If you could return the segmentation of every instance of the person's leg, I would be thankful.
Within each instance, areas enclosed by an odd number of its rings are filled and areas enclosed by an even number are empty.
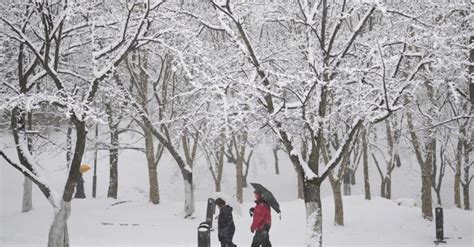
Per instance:
[[[271,247],[271,243],[269,239],[269,233],[270,227],[266,228],[266,229],[262,231],[262,246],[265,247]]]
[[[252,247],[258,247],[262,244],[261,231],[256,231],[254,236],[253,239],[251,246]]]

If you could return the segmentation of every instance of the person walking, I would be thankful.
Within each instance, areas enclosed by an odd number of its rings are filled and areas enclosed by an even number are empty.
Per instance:
[[[226,204],[226,202],[221,198],[217,198],[215,202],[218,207],[220,211],[218,218],[218,238],[221,244],[221,247],[234,247],[236,246],[232,241],[235,231],[235,227],[232,214],[233,208]]]
[[[269,239],[269,232],[271,225],[271,217],[270,206],[263,198],[261,193],[257,191],[254,192],[255,197],[255,201],[256,205],[255,208],[251,208],[250,211],[251,215],[253,215],[253,221],[251,227],[251,232],[253,233],[255,232],[251,246],[252,247],[271,247],[271,243]]]

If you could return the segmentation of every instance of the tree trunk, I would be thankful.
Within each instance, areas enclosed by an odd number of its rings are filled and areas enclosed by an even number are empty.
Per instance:
[[[462,208],[461,199],[461,176],[462,156],[463,142],[461,138],[460,138],[457,145],[456,162],[455,178],[454,183],[454,198],[455,204],[457,208]]]
[[[24,178],[23,189],[22,211],[23,212],[28,212],[32,210],[32,182],[29,178],[25,176]]]
[[[334,181],[333,179],[330,179],[333,192],[333,196],[334,200],[335,210],[334,225],[337,226],[343,226],[344,224],[344,216],[343,205],[341,189],[341,183],[338,179],[338,181]]]
[[[192,173],[186,170],[182,170],[182,174],[184,179],[185,199],[185,207],[184,205],[185,218],[189,217],[193,214],[194,210],[194,195],[193,182],[193,178]]]
[[[278,151],[278,149],[277,148],[273,148],[273,153],[275,165],[275,174],[279,175],[280,174],[279,167]]]
[[[470,154],[471,156],[473,150],[472,145],[472,143],[468,141],[467,136],[465,130],[463,134],[467,137],[463,140],[464,154],[464,160],[463,164],[464,172],[464,181],[462,184],[463,189],[464,205],[464,209],[466,210],[471,210],[470,203],[469,187],[473,178],[470,174],[470,169],[472,165],[472,162],[470,162]]]
[[[297,177],[297,198],[300,199],[304,199],[304,194],[305,196],[304,189],[304,180],[303,175],[302,175],[300,170],[298,169],[296,169]]]
[[[109,181],[108,194],[108,198],[112,198],[117,199],[118,195],[118,149],[119,139],[117,126],[110,126],[110,130],[111,146],[109,150],[110,173],[109,177],[110,177]]]
[[[432,212],[432,196],[431,192],[432,184],[432,173],[431,175],[432,168],[432,151],[433,153],[432,146],[434,145],[428,145],[428,152],[427,157],[422,167],[422,194],[422,214],[423,218],[427,220],[432,221],[433,217]]]
[[[55,208],[54,219],[49,231],[48,240],[48,247],[69,247],[69,240],[67,226],[67,221],[71,211],[71,202],[61,201],[60,208]]]
[[[442,205],[440,191],[440,189],[439,189],[435,190],[435,191],[437,198],[437,205]]]
[[[92,191],[92,197],[95,198],[96,198],[97,186],[97,167],[98,155],[98,151],[97,142],[96,142],[95,146],[94,155],[94,163],[93,172]],[[97,140],[98,138],[99,129],[98,124],[96,124],[95,129],[95,139]]]
[[[155,160],[154,151],[154,144],[152,134],[147,128],[144,128],[145,142],[145,147],[146,157],[148,165],[149,183],[149,200],[154,204],[159,204],[160,200],[159,192],[159,188],[157,172],[157,164]]]
[[[422,150],[421,145],[415,132],[414,127],[412,121],[412,116],[408,111],[407,116],[407,124],[410,131],[411,141],[413,145],[416,157],[421,169],[422,180],[421,197],[422,217],[427,220],[432,221],[433,218],[432,213],[432,198],[431,194],[432,182],[432,178],[431,174],[432,170],[433,149],[435,145],[435,139],[431,139],[426,147],[427,154],[425,160],[423,160]]]
[[[461,195],[460,191],[461,189],[460,176],[461,178],[460,174],[456,173],[455,175],[454,186],[454,198],[455,206],[458,208],[462,208],[461,199]]]
[[[68,126],[66,138],[66,155],[67,167],[69,168],[72,157],[72,136],[71,138],[72,132],[72,126],[70,123]]]
[[[350,196],[351,194],[351,183],[352,179],[350,178],[352,177],[350,169],[346,168],[344,172],[343,179],[343,194],[346,196]]]
[[[384,179],[386,179],[385,188],[385,195],[387,199],[391,199],[391,175],[389,175],[389,176]]]
[[[356,170],[352,168],[349,169],[350,179],[350,185],[356,185],[356,175],[355,177]]]
[[[304,194],[305,202],[307,227],[306,231],[307,235],[307,247],[322,247],[322,209],[320,189],[320,182],[313,180],[305,180],[304,187]],[[305,178],[301,177],[301,181]]]
[[[381,197],[383,198],[387,198],[386,193],[386,182],[385,177],[382,177],[381,186]]]
[[[81,164],[85,149],[87,130],[86,132],[85,123],[76,119],[73,119],[76,130],[76,142],[74,150],[74,153],[71,164],[63,195],[60,203],[59,208],[55,208],[55,215],[53,223],[51,226],[48,238],[48,247],[65,247],[69,246],[69,242],[67,226],[67,221],[71,211],[71,202],[74,191],[75,185],[80,178],[81,174],[79,169]]]
[[[243,188],[247,188],[248,186],[247,177],[246,173],[247,174],[249,173],[245,172],[243,176],[242,177],[242,186]],[[247,171],[248,171],[248,167],[246,167],[246,171]]]
[[[221,182],[217,180],[215,180],[215,191],[217,192],[221,192]]]
[[[464,204],[464,208],[465,210],[469,210],[471,209],[470,207],[470,203],[469,188],[469,184],[462,186],[463,190]]]
[[[365,199],[367,200],[371,200],[370,182],[369,178],[368,159],[368,151],[367,132],[365,128],[364,129],[362,133],[363,143],[363,151],[362,149],[363,155],[363,165],[364,181]]]
[[[224,161],[225,147],[224,142],[225,144],[225,135],[221,134],[222,138],[222,144],[218,153],[218,157],[216,165],[217,174],[215,177],[215,186],[216,192],[221,192],[221,186],[223,174]]]
[[[236,172],[236,196],[237,200],[239,203],[243,203],[243,168],[245,149],[245,144],[242,144],[241,151],[237,153]]]
[[[247,188],[248,186],[247,178],[248,176],[249,169],[251,162],[250,163],[251,159],[254,150],[251,150],[249,153],[248,157],[244,161],[245,167],[245,171],[242,178],[242,184],[243,188]]]
[[[24,179],[23,187],[22,208],[22,212],[28,212],[32,210],[32,182],[29,178],[25,176]],[[28,130],[33,130],[32,121],[32,113],[28,111],[27,116],[27,126]],[[27,135],[27,140],[28,150],[33,153],[33,147],[32,138]]]
[[[149,168],[149,184],[150,188],[149,193],[149,199],[152,204],[158,204],[160,203],[159,186],[158,182],[157,169],[156,165],[153,167]]]

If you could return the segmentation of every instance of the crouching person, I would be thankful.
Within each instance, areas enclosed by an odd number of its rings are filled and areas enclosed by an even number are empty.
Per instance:
[[[221,247],[234,247],[236,246],[232,241],[235,231],[235,226],[233,220],[232,211],[233,211],[232,207],[228,206],[224,200],[220,198],[217,198],[215,202],[218,207],[220,211],[218,218],[218,238],[221,244]]]

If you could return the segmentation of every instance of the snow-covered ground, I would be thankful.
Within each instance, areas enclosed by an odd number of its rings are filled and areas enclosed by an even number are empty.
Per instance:
[[[175,164],[167,157],[159,164],[159,180],[162,203],[158,205],[153,205],[147,202],[147,175],[144,154],[134,151],[122,151],[119,161],[119,200],[106,199],[108,177],[107,152],[99,152],[98,183],[98,199],[91,198],[92,171],[84,174],[87,199],[74,199],[69,224],[70,246],[197,246],[197,227],[205,218],[206,199],[214,194],[211,178],[202,161],[195,165],[196,211],[193,219],[184,219],[182,215],[183,207],[183,187],[181,178]],[[337,227],[333,225],[334,210],[331,192],[328,183],[323,184],[323,241],[325,246],[411,246],[415,247],[432,246],[435,238],[435,224],[422,219],[419,204],[419,193],[420,189],[418,168],[410,157],[406,157],[404,166],[394,171],[393,178],[393,201],[376,197],[379,193],[379,179],[372,165],[371,177],[373,200],[367,201],[362,198],[361,168],[357,175],[358,182],[352,189],[354,196],[344,196],[345,227]],[[27,213],[21,213],[21,202],[23,177],[0,158],[0,246],[46,246],[48,228],[52,218],[52,209],[36,187],[34,191],[34,211]],[[273,214],[273,225],[271,231],[272,246],[304,246],[305,238],[305,212],[303,202],[296,199],[296,180],[293,168],[284,155],[280,155],[281,175],[274,175],[271,150],[264,145],[255,156],[249,174],[249,182],[260,182],[269,188],[281,203],[282,215]],[[447,246],[474,246],[474,212],[452,208],[452,175],[447,172],[442,193],[444,205],[445,236],[448,237]],[[248,187],[244,192],[244,203],[241,207],[242,215],[234,214],[237,229],[234,239],[237,246],[250,246],[252,235],[250,231],[250,218],[247,212],[252,205],[252,190]],[[51,152],[40,155],[40,163],[51,183],[57,190],[61,189],[65,171],[64,156],[61,152]],[[223,192],[232,196],[235,182],[235,168],[229,164],[224,169]],[[85,163],[92,164],[92,153],[88,152],[84,159]],[[218,246],[217,233],[213,232],[212,237],[212,246]],[[11,143],[8,135],[0,135],[3,143]],[[13,149],[6,148],[7,153],[12,157],[16,157]]]
[[[205,216],[205,202],[198,202],[194,220],[185,219],[180,215],[182,203],[165,203],[155,206],[143,201],[131,201],[113,206],[114,200],[100,199],[74,200],[72,213],[69,222],[69,232],[72,246],[196,246],[197,233],[196,228]],[[419,208],[411,208],[397,205],[393,202],[385,199],[375,198],[371,201],[365,201],[361,196],[344,197],[346,223],[345,227],[335,227],[332,223],[333,212],[332,198],[324,197],[324,246],[411,246],[415,247],[432,246],[435,232],[434,223],[421,220]],[[47,205],[36,208],[33,212],[23,214],[19,212],[2,215],[1,246],[45,246],[52,210]],[[273,213],[273,226],[271,230],[271,239],[274,246],[304,246],[305,231],[304,226],[304,209],[302,201],[283,202],[281,206],[283,212],[281,220]],[[473,213],[455,209],[446,209],[445,214],[445,235],[449,246],[473,246]],[[249,230],[250,216],[245,213],[252,203],[244,203],[242,216],[234,215],[237,229],[234,241],[238,246],[250,246],[252,235]],[[213,246],[218,246],[217,233],[211,233]]]

